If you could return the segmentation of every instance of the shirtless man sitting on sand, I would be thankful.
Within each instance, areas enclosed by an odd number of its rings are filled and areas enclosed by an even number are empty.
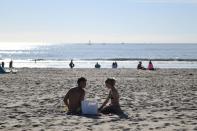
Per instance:
[[[85,96],[85,92],[83,88],[87,87],[86,86],[86,80],[87,82],[86,78],[82,77],[80,78],[79,78],[77,82],[78,86],[69,90],[65,96],[64,98],[64,102],[65,104],[68,108],[68,113],[66,114],[81,114],[81,101],[83,101]]]

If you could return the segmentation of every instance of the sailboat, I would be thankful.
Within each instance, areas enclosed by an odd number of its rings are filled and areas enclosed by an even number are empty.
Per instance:
[[[92,45],[91,40],[89,40],[88,45]]]

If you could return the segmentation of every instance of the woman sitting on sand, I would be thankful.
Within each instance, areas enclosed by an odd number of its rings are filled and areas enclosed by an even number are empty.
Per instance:
[[[122,111],[119,104],[119,94],[117,90],[114,86],[115,86],[115,81],[116,83],[115,79],[111,78],[108,78],[105,82],[106,86],[110,91],[109,90],[109,94],[107,98],[99,109],[100,112],[104,114],[111,114],[109,113],[117,114],[121,114],[122,112]],[[111,102],[107,107],[106,105],[111,98]]]
[[[148,70],[155,70],[151,61],[150,59],[148,66]]]

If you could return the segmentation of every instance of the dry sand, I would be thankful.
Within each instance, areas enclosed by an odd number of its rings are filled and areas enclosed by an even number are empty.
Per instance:
[[[23,69],[18,69],[18,74],[0,74],[0,130],[11,130],[15,131],[20,130],[49,130],[53,131],[70,130],[88,131],[86,130],[101,131],[113,130],[136,131],[160,130],[165,131],[184,131],[197,130],[197,69],[162,69],[155,71],[140,71],[133,69],[52,69],[31,69],[25,68]],[[77,77],[85,76],[88,80],[86,90],[86,98],[99,98],[99,104],[104,101],[109,91],[105,88],[104,83],[107,77],[115,77],[117,81],[117,85],[116,85],[121,97],[120,99],[121,107],[128,116],[128,120],[115,115],[103,115],[96,117],[75,116],[67,115],[64,110],[63,98],[69,89],[76,86]]]

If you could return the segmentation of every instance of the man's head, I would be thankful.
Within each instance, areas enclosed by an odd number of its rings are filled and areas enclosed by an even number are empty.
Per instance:
[[[86,86],[86,83],[87,79],[83,77],[79,77],[81,78],[78,78],[77,85],[78,83],[78,87],[83,88],[87,87]]]
[[[105,83],[108,89],[109,88],[114,87],[116,82],[117,81],[113,78],[108,78],[105,82]]]

